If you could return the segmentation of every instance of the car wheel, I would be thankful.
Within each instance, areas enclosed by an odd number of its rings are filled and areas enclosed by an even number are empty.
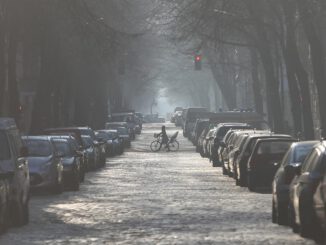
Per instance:
[[[76,172],[73,179],[72,185],[71,187],[72,191],[79,191],[80,185],[79,176],[78,172]]]
[[[6,231],[8,227],[7,220],[8,220],[7,217],[8,209],[7,211],[8,207],[7,209],[7,203],[4,203],[4,205],[1,205],[0,212],[0,234],[2,234]]]
[[[58,178],[57,177],[57,182],[54,186],[53,189],[52,193],[53,191],[53,194],[61,194],[63,191],[63,184],[61,180],[60,182]]]
[[[242,169],[240,167],[239,173],[240,173],[238,177],[239,181],[239,186],[244,187],[248,186],[247,185],[246,178],[244,176],[244,171],[240,170]]]
[[[26,201],[26,202],[23,206],[23,225],[27,225],[29,222],[29,196],[27,200]]]
[[[302,237],[307,238],[312,238],[315,226],[314,226],[313,222],[310,222],[312,217],[307,212],[305,207],[300,206],[299,209],[300,221],[300,225],[299,232]]]
[[[294,233],[298,233],[299,231],[299,227],[295,222],[295,217],[294,208],[292,204],[289,204],[288,211],[288,222]]]
[[[288,218],[286,206],[283,205],[278,202],[277,205],[276,209],[277,219],[277,223],[280,225],[288,225]]]
[[[17,226],[18,227],[22,226],[24,224],[23,220],[24,216],[23,211],[23,205],[21,201],[18,203],[19,202],[14,202],[11,208],[11,212],[12,222],[13,226]]]
[[[247,182],[248,186],[248,190],[252,192],[255,191],[255,186],[253,178],[254,177],[248,176],[248,181]]]
[[[222,167],[223,175],[228,175],[228,172],[223,163],[221,164],[223,164]]]

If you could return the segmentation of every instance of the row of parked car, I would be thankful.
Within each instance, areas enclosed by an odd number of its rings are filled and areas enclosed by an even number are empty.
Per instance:
[[[282,134],[276,134],[265,128],[256,129],[257,123],[247,123],[242,120],[238,122],[218,122],[209,118],[197,118],[194,126],[191,131],[185,134],[193,143],[196,147],[196,151],[203,157],[208,158],[214,167],[222,167],[224,175],[232,177],[236,185],[248,188],[250,192],[272,190],[272,222],[291,226],[294,232],[299,232],[301,236],[314,239],[318,241],[325,241],[326,231],[326,141],[300,141],[290,135]]]
[[[125,121],[112,121],[105,125],[105,129],[99,130],[94,130],[88,127],[75,127],[51,128],[43,130],[42,135],[25,136],[21,136],[14,120],[10,118],[0,118],[0,232],[4,232],[9,226],[21,226],[27,224],[29,220],[29,207],[30,192],[39,190],[55,194],[59,194],[66,190],[75,191],[79,190],[80,183],[84,181],[86,172],[98,169],[105,165],[107,157],[111,157],[122,154],[126,148],[131,146],[131,141],[135,138],[135,134],[141,134],[142,121],[139,115],[137,122],[135,113],[129,113],[127,118],[121,118]]]

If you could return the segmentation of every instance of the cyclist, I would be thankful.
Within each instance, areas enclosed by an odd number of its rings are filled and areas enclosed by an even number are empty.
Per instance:
[[[170,151],[169,145],[168,142],[169,144],[169,139],[166,133],[166,129],[164,125],[163,124],[161,133],[158,134],[158,136],[162,136],[162,144],[165,144],[165,149],[166,147],[167,151]]]

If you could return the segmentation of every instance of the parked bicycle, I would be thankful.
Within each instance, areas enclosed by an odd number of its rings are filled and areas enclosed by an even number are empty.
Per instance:
[[[154,138],[156,138],[150,145],[151,151],[156,152],[160,151],[162,149],[162,145],[165,145],[165,149],[169,150],[173,152],[178,151],[179,147],[179,143],[176,139],[178,135],[178,131],[172,135],[167,144],[163,144],[162,142],[162,138],[160,134],[154,133]]]

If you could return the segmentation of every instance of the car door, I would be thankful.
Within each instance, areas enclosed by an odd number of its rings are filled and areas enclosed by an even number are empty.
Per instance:
[[[8,136],[12,151],[12,155],[14,159],[14,162],[15,166],[13,166],[14,173],[13,180],[13,186],[16,190],[17,196],[16,195],[17,200],[21,200],[25,203],[27,201],[29,192],[29,172],[27,158],[22,156],[21,155],[21,150],[23,145],[20,136],[18,132],[18,130],[11,130],[9,131],[8,132]]]
[[[320,152],[316,147],[310,154],[304,162],[302,166],[301,173],[301,174],[297,179],[293,186],[293,201],[294,209],[296,216],[296,223],[300,225],[300,212],[299,208],[300,206],[301,194],[304,189],[308,184],[310,180],[310,171],[317,165],[319,160]]]

